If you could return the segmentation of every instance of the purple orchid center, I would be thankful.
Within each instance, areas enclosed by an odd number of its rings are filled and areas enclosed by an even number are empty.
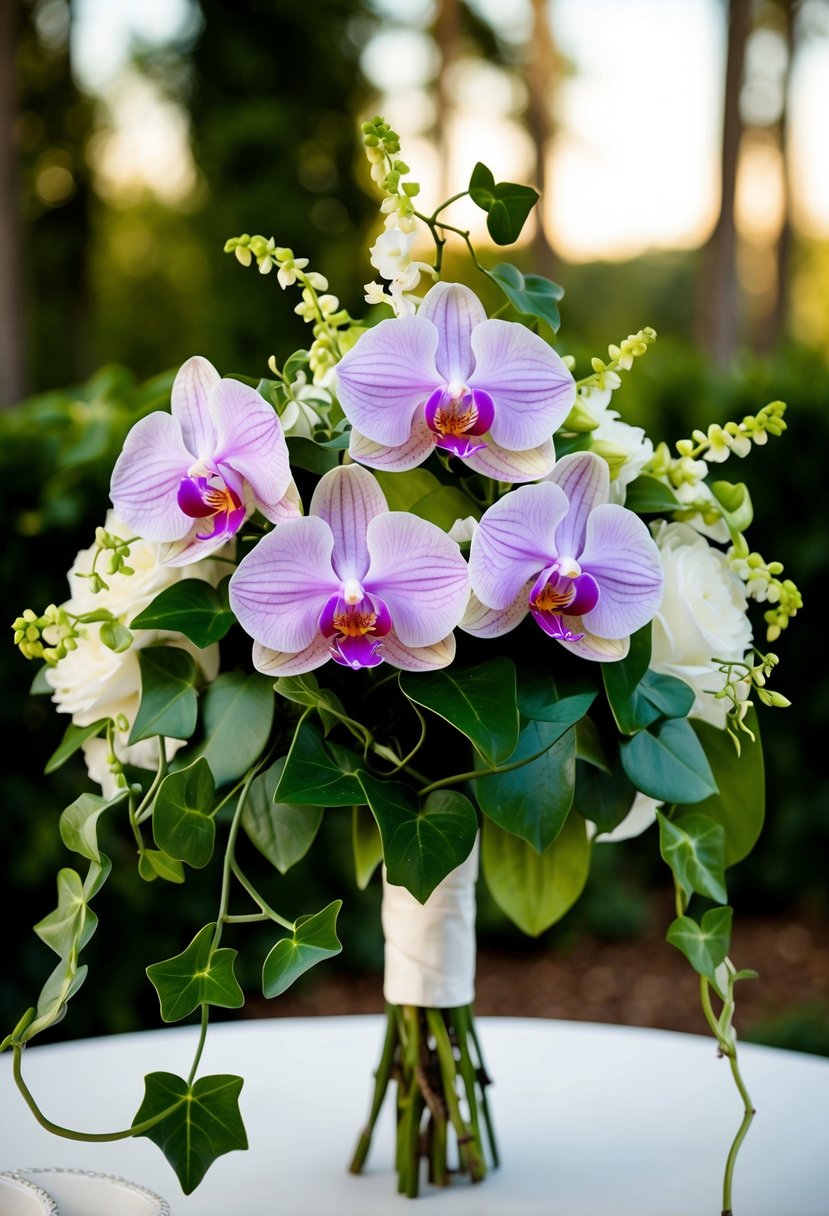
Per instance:
[[[490,430],[495,412],[494,403],[489,394],[479,389],[472,389],[457,380],[435,390],[425,403],[425,418],[428,426],[435,436],[436,446],[448,451],[453,455],[463,458],[486,447],[486,443],[474,443],[470,436],[481,436]]]
[[[246,511],[240,496],[228,485],[220,474],[199,462],[191,467],[187,476],[181,479],[177,493],[178,506],[185,515],[196,519],[209,518],[213,519],[213,530],[207,534],[198,534],[197,539],[206,540],[221,534],[234,535],[245,519]]]
[[[592,575],[582,572],[579,562],[569,557],[559,557],[539,575],[530,593],[529,600],[530,611],[538,625],[550,636],[562,641],[580,641],[585,634],[573,632],[563,617],[581,617],[596,607],[600,597],[600,590],[596,580]]]
[[[374,667],[383,662],[382,639],[392,629],[392,617],[385,602],[377,596],[367,594],[358,579],[350,578],[345,580],[340,590],[328,599],[319,617],[320,633],[331,640],[329,648],[332,657],[339,664],[357,670],[364,667]]]

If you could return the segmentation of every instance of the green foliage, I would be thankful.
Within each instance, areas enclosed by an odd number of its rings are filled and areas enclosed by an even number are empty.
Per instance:
[[[197,868],[206,866],[212,856],[215,839],[215,825],[211,813],[215,790],[215,783],[208,762],[202,756],[185,768],[167,775],[158,790],[153,807],[153,836],[158,847],[169,856]]]
[[[484,822],[482,836],[482,865],[488,888],[499,907],[527,934],[536,937],[565,915],[579,897],[585,885],[590,867],[590,845],[583,820],[571,812],[554,842],[540,853],[514,834],[504,830],[487,818]]]
[[[82,727],[72,723],[67,727],[60,745],[53,753],[44,767],[44,773],[48,775],[58,769],[73,755],[82,747],[83,743],[101,734],[107,724],[108,719],[101,719]]]
[[[139,650],[138,656],[141,673],[141,701],[129,739],[130,744],[158,735],[187,740],[194,733],[197,718],[196,665],[191,655],[177,647],[155,646]]]
[[[530,187],[508,182],[496,183],[492,172],[479,161],[473,169],[469,185],[469,194],[475,204],[487,213],[487,228],[494,242],[501,246],[512,244],[517,240],[532,209],[539,197],[538,193]]]
[[[303,806],[276,801],[275,796],[286,760],[283,756],[256,778],[251,784],[242,815],[242,825],[249,839],[278,871],[283,875],[305,855],[313,842],[322,820],[322,809],[317,806]]]
[[[262,988],[266,999],[281,995],[303,974],[318,963],[341,952],[342,945],[337,936],[336,921],[343,902],[337,899],[316,914],[299,918],[296,922],[291,937],[280,939],[272,948],[264,962],[262,973]]]
[[[660,801],[671,803],[697,803],[717,792],[717,787],[704,751],[688,720],[671,718],[658,722],[649,730],[642,730],[621,744],[620,752],[623,769],[633,784],[644,793]]]
[[[730,946],[733,909],[729,907],[720,907],[707,910],[699,924],[687,915],[674,920],[667,931],[666,940],[680,950],[695,970],[716,985],[715,971],[725,959]]]
[[[529,761],[510,771],[478,778],[475,784],[476,795],[483,812],[499,826],[525,840],[539,853],[544,852],[561,831],[573,801],[575,782],[575,731],[559,724],[540,721],[529,721],[522,728],[512,761]]]
[[[674,494],[663,482],[645,474],[640,474],[626,489],[625,506],[639,514],[669,514],[679,509],[679,503]]]
[[[216,924],[206,924],[183,952],[171,958],[147,967],[147,975],[158,993],[163,1021],[179,1021],[204,1003],[225,1008],[240,1008],[244,1003],[244,995],[235,977],[234,966],[237,950],[214,947]]]
[[[471,669],[448,668],[426,673],[400,673],[399,680],[401,689],[409,699],[441,716],[469,738],[487,765],[496,765],[511,757],[518,741],[519,731],[515,667],[508,658],[496,658]]]
[[[271,682],[260,674],[232,671],[219,675],[202,697],[203,741],[193,754],[206,759],[218,788],[242,777],[257,760],[269,737],[274,713],[274,699]]]
[[[672,819],[657,811],[662,857],[671,868],[677,883],[683,892],[686,904],[694,892],[724,905],[727,900],[724,872],[725,833],[723,827],[704,815],[695,811],[676,813]]]
[[[725,732],[700,721],[694,722],[694,728],[707,756],[718,789],[717,793],[695,805],[695,810],[721,825],[725,834],[724,861],[726,868],[748,856],[756,844],[763,826],[765,811],[765,777],[763,752],[756,712],[751,708],[744,721],[755,736],[754,744],[746,734],[738,756],[732,740]]]
[[[325,742],[304,715],[298,725],[276,791],[276,796],[281,800],[299,805],[328,806],[346,806],[363,803],[365,799],[358,777],[361,760],[345,748]]]
[[[534,318],[547,323],[555,334],[561,325],[558,304],[564,293],[563,288],[539,274],[524,274],[516,267],[508,263],[500,263],[488,269],[486,273],[498,285],[510,304],[520,316]]]
[[[131,629],[158,629],[181,632],[201,649],[221,640],[235,621],[227,600],[227,579],[222,583],[219,591],[201,579],[187,578],[167,587],[139,614],[131,621]]]

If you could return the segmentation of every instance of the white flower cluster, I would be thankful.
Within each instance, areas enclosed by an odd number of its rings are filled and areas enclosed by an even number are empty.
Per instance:
[[[653,443],[641,427],[632,426],[622,421],[619,412],[609,408],[613,390],[620,386],[621,380],[616,372],[605,371],[601,386],[596,384],[581,386],[578,393],[578,403],[598,424],[591,432],[593,450],[607,460],[611,473],[611,501],[624,506],[628,485],[637,478],[653,456]]]
[[[181,634],[150,630],[137,630],[131,647],[119,654],[103,644],[97,624],[81,626],[76,647],[56,665],[45,670],[45,678],[51,687],[58,712],[70,714],[75,725],[84,726],[106,717],[119,721],[114,734],[115,761],[143,768],[155,768],[159,758],[156,738],[129,745],[128,738],[140,701],[141,682],[137,650],[160,641],[185,649],[195,657],[206,681],[212,681],[218,673],[219,651],[216,645],[200,650]],[[222,565],[209,561],[178,567],[161,564],[161,545],[140,539],[130,546],[130,564],[135,573],[110,577],[108,589],[93,595],[88,579],[79,576],[90,572],[96,550],[94,546],[79,552],[68,575],[71,599],[62,606],[75,615],[106,609],[127,626],[167,587],[183,578],[201,578],[215,585],[222,576]],[[103,737],[88,740],[82,747],[90,776],[109,798],[118,790],[110,765],[108,743]],[[107,513],[106,531],[127,537],[129,533],[113,511]],[[166,739],[165,749],[168,760],[183,744],[182,740]]]
[[[413,315],[416,307],[416,298],[411,294],[419,284],[423,272],[434,276],[434,270],[429,264],[412,259],[412,251],[417,238],[417,222],[413,216],[402,217],[395,211],[387,216],[386,227],[370,250],[370,260],[383,279],[391,281],[388,293],[383,285],[375,281],[365,284],[365,299],[368,304],[389,303],[398,317]]]

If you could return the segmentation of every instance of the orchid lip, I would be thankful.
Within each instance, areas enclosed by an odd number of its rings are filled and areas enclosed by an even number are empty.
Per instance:
[[[580,641],[585,633],[574,633],[562,618],[582,617],[594,609],[600,599],[600,590],[597,582],[593,576],[581,570],[579,563],[574,559],[566,556],[558,558],[539,575],[530,593],[529,600],[529,609],[537,624],[549,635],[561,641]]]
[[[319,616],[318,626],[323,636],[331,639],[329,650],[332,657],[340,664],[355,669],[377,666],[383,661],[382,638],[390,632],[392,625],[391,615],[385,602],[377,596],[366,594],[356,579],[345,579],[341,590],[329,597]],[[349,597],[354,594],[353,584],[360,588],[361,597],[356,601]]]
[[[186,515],[195,519],[211,519],[215,522],[211,532],[197,535],[198,540],[211,539],[222,533],[233,536],[244,521],[246,510],[239,496],[224,480],[219,474],[208,477],[200,475],[184,477],[180,481],[177,496],[178,507]]]
[[[436,445],[454,455],[464,458],[486,447],[486,442],[472,443],[469,436],[479,437],[489,432],[495,413],[495,408],[491,396],[482,390],[471,389],[466,385],[454,381],[448,385],[436,389],[425,403],[424,412],[426,423],[435,436]]]

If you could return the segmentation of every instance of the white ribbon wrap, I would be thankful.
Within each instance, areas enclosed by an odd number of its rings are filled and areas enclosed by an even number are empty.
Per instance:
[[[385,941],[384,997],[389,1004],[441,1008],[469,1005],[474,999],[476,946],[475,935],[475,883],[477,878],[479,845],[477,837],[470,856],[437,886],[425,904],[421,904],[403,887],[389,884],[383,867],[382,923]]]

